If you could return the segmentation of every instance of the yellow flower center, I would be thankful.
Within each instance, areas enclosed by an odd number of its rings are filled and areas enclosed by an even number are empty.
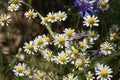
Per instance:
[[[48,58],[52,58],[53,56],[53,55],[48,53],[47,56],[48,54]]]
[[[90,77],[91,79],[93,75],[90,73],[86,76],[90,79]]]
[[[84,44],[82,43],[80,43],[80,48],[84,48]]]
[[[88,23],[92,25],[93,23],[94,25],[94,18],[89,18],[88,21]]]
[[[33,71],[31,70],[29,70],[28,73],[29,75],[33,75]]]
[[[108,75],[108,71],[106,70],[101,70],[101,74],[104,78],[105,77]]]
[[[72,59],[74,62],[77,58],[77,56],[73,56]]]
[[[45,77],[44,76],[44,73],[40,73],[37,75],[41,78]]]
[[[90,32],[89,36],[92,37],[96,36],[95,35],[95,32],[93,31],[91,32]]]
[[[85,64],[81,61],[80,61],[76,64],[80,67],[81,67]]]
[[[50,76],[53,80],[55,77],[55,75],[53,74]]]
[[[107,51],[109,50],[109,45],[106,45],[102,48]]]
[[[73,80],[73,78],[69,78],[66,80]]]
[[[18,73],[22,73],[24,69],[22,67],[18,67],[17,70]]]
[[[14,4],[18,4],[19,0],[14,0],[12,1]]]
[[[65,62],[66,61],[66,57],[64,56],[60,56],[59,60],[62,62]]]
[[[34,48],[34,46],[30,44],[29,43],[28,48],[29,50],[33,50]]]
[[[99,4],[103,7],[106,7],[107,3],[103,1]]]
[[[44,42],[43,41],[42,39],[38,39],[37,41],[38,45],[40,45]]]
[[[22,59],[22,55],[18,55],[17,58],[21,60]]]
[[[113,36],[111,36],[110,39],[111,43],[112,42],[115,40]]]
[[[117,33],[113,33],[112,36],[115,37],[117,36]]]
[[[44,39],[48,42],[50,42],[50,38],[48,37],[47,37]]]
[[[91,41],[87,40],[86,39],[85,44],[89,45],[91,43],[89,42]]]
[[[6,17],[2,17],[4,18],[1,18],[1,20],[3,23],[7,22],[7,18]]]
[[[31,12],[28,12],[28,16],[31,17],[33,17],[33,12],[29,11]]]
[[[45,23],[48,23],[49,17],[45,17],[44,20]]]
[[[75,30],[70,30],[66,32],[67,36],[71,36],[74,31]]]
[[[55,19],[55,16],[53,14],[48,17],[53,20]]]
[[[75,55],[78,55],[79,51],[78,49],[74,49],[73,52]]]
[[[63,14],[59,14],[58,17],[60,18],[64,18],[64,15]]]
[[[64,43],[65,41],[66,40],[62,37],[61,37],[58,39],[59,43]]]
[[[71,55],[67,52],[66,51],[65,56],[68,56]]]
[[[15,9],[15,5],[12,5],[11,8],[13,11]]]

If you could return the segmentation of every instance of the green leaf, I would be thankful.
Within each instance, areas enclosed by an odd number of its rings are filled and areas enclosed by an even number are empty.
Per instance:
[[[31,5],[32,1],[33,0],[28,0],[28,4]]]

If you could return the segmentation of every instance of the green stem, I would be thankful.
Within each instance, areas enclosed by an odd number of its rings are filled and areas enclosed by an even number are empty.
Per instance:
[[[79,24],[80,20],[80,16],[79,15],[77,22],[76,29],[78,29]]]
[[[53,38],[54,38],[54,33],[51,28],[50,25],[47,25],[45,26],[48,31]],[[35,10],[38,14],[39,18],[42,19],[44,17],[36,10]],[[31,8],[33,7],[25,2],[23,2],[23,4]]]

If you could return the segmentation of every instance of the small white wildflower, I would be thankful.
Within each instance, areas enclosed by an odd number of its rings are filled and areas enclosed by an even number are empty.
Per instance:
[[[9,11],[13,12],[18,10],[19,8],[19,6],[15,4],[10,4],[10,6],[8,6],[8,11]]]
[[[56,19],[57,15],[57,14],[53,12],[49,12],[47,16],[49,17],[49,22],[53,23],[57,21],[57,17]]]
[[[89,27],[95,26],[99,26],[98,21],[99,23],[98,17],[95,17],[95,15],[92,16],[88,15],[84,17],[83,17],[85,21],[83,21],[83,25]]]
[[[95,73],[97,76],[97,80],[113,80],[110,78],[114,77],[110,74],[113,72],[111,68],[109,66],[97,63],[95,67]]]
[[[94,74],[90,72],[92,71],[88,71],[88,74],[86,76],[87,80],[94,80],[96,78],[93,76]]]
[[[64,12],[59,11],[57,14],[57,19],[60,21],[65,21],[67,18],[67,14]]]
[[[73,76],[75,75],[71,73],[69,74],[68,74],[67,78],[66,76],[62,78],[64,79],[62,80],[78,80],[78,76]]]
[[[34,9],[30,9],[29,11],[25,13],[25,17],[29,19],[37,17],[37,13],[34,12]]]
[[[33,53],[37,52],[38,48],[37,47],[34,43],[33,41],[28,42],[30,43],[25,42],[23,47],[25,52],[29,54],[35,54]]]
[[[64,51],[61,51],[61,53],[58,53],[58,56],[54,56],[54,59],[57,64],[59,63],[62,64],[67,64],[70,60],[71,59],[67,56],[66,55]]]
[[[21,6],[21,3],[24,1],[20,0],[10,0],[9,3],[15,4]]]
[[[102,11],[106,11],[109,7],[109,3],[108,5],[109,0],[99,0],[98,4],[99,2],[99,7]]]
[[[8,26],[9,25],[11,21],[11,17],[10,16],[5,14],[1,14],[0,19],[0,25],[3,26]]]
[[[101,49],[100,47],[101,52],[103,55],[107,55],[112,53],[113,50],[114,52],[113,46],[109,43],[107,41],[100,45]]]
[[[24,76],[25,74],[26,66],[27,65],[23,63],[19,63],[19,64],[14,66],[14,68],[13,72],[14,72],[16,76]]]

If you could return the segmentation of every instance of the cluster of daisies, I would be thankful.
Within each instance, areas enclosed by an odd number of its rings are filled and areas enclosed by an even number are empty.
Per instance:
[[[67,18],[67,14],[65,12],[59,11],[57,13],[51,12],[48,13],[46,17],[43,17],[41,23],[43,25],[48,25],[50,23],[54,23],[58,21],[65,21]]]
[[[74,66],[77,70],[82,71],[84,70],[91,65],[91,61],[95,59],[94,58],[90,56],[92,55],[91,52],[89,55],[89,50],[93,50],[93,52],[93,56],[95,52],[94,45],[96,44],[95,42],[99,39],[100,35],[98,35],[97,31],[93,30],[91,30],[91,28],[87,31],[86,32],[82,31],[81,33],[76,33],[74,29],[69,28],[65,28],[61,34],[57,33],[55,33],[54,37],[52,37],[48,35],[42,34],[44,35],[38,35],[33,41],[25,42],[23,48],[25,53],[35,55],[39,53],[43,56],[43,58],[49,62],[53,62],[57,64],[66,65],[69,63],[70,64]],[[95,73],[98,77],[97,76],[97,80],[102,79],[100,80],[105,80],[109,79],[110,80],[112,76],[110,75],[112,72],[112,70],[107,66],[102,64],[98,64],[95,68]],[[115,49],[115,47],[113,43],[113,39],[112,42],[110,38],[107,38],[107,39],[104,43],[100,44],[99,49],[97,50],[98,52],[96,56],[102,55],[107,56],[105,55],[110,55]],[[110,28],[110,33],[111,31],[110,37],[113,37],[115,41],[115,39],[117,35],[117,28],[113,30],[114,29]],[[90,72],[92,71],[88,71],[87,78],[87,80],[93,80],[95,78],[93,73]],[[63,80],[67,80],[69,77],[74,80],[77,80],[77,77],[74,77],[74,74],[69,74],[68,77],[64,77]],[[54,49],[49,48],[50,46]],[[15,75],[17,71],[15,70]],[[57,52],[54,51],[58,50],[57,51]],[[14,68],[16,69],[16,67]]]
[[[11,0],[7,3],[9,3],[8,10],[8,11],[13,12],[19,10],[20,5],[21,7],[22,0]]]
[[[19,64],[14,66],[13,72],[14,72],[16,76],[22,76],[20,77],[26,76],[31,79],[42,80],[56,80],[60,77],[58,77],[57,73],[52,72],[48,72],[48,73],[44,71],[37,69],[36,69],[33,67],[31,68],[24,63],[19,63]],[[111,80],[112,76],[113,78],[112,73],[113,72],[112,69],[108,66],[103,64],[97,63],[95,66],[95,70],[93,74],[92,71],[88,71],[86,74],[86,80],[92,80],[96,79],[97,80]],[[73,73],[69,73],[69,74],[62,76],[62,80],[79,80],[79,76],[80,77],[82,76],[76,75]]]
[[[94,72],[88,70],[87,72],[86,69],[86,68],[90,66],[92,64],[91,62],[95,60],[95,59],[94,55],[100,57],[101,55],[106,56],[107,56],[114,52],[116,47],[116,44],[114,44],[114,40],[115,42],[118,38],[118,31],[119,31],[117,27],[113,27],[116,29],[110,28],[110,33],[104,42],[99,45],[96,45],[99,44],[97,41],[98,40],[100,36],[97,31],[94,30],[93,26],[99,26],[99,20],[95,13],[98,12],[97,8],[100,8],[103,12],[109,8],[109,3],[108,5],[109,0],[75,0],[74,5],[76,7],[80,7],[81,10],[80,11],[78,14],[83,17],[84,21],[83,22],[83,26],[89,27],[89,29],[87,31],[75,32],[75,29],[67,28],[64,29],[62,33],[56,33],[51,36],[52,35],[48,35],[42,34],[44,35],[38,35],[35,39],[28,42],[25,42],[23,48],[25,53],[29,54],[30,55],[40,55],[38,54],[39,52],[41,56],[42,54],[43,59],[47,60],[48,62],[52,62],[57,64],[64,65],[70,64],[71,65],[75,68],[75,70],[79,72],[80,71],[86,71],[86,78],[86,80],[95,80],[93,79],[100,80],[111,80],[113,76],[112,75],[112,69],[108,66],[103,64],[97,63],[96,64],[94,68]],[[13,71],[14,72],[16,76],[28,76],[28,78],[31,78],[41,80],[56,80],[58,77],[57,73],[49,72],[48,73],[44,71],[38,69],[32,68],[34,67],[31,68],[24,63],[18,63],[18,65],[15,65]],[[47,16],[40,19],[42,19],[41,24],[46,26],[50,24],[50,23],[54,23],[58,21],[65,21],[67,18],[68,17],[66,13],[61,11],[56,12],[58,13],[50,12],[49,12]],[[23,0],[12,0],[8,3],[10,4],[8,7],[8,11],[13,12],[13,11],[17,11],[21,5],[22,1]],[[10,16],[5,14],[2,14],[0,17],[0,22],[1,26],[7,26],[10,24],[11,20]],[[31,19],[36,18],[38,14],[36,10],[32,9],[30,9],[24,14],[26,18]],[[80,76],[73,73],[69,73],[68,75],[62,77],[63,80],[79,80],[79,78]],[[23,54],[17,54],[16,57],[17,58],[20,60],[24,60],[25,59]]]
[[[41,70],[37,69],[36,69],[33,67],[31,68],[24,63],[20,63],[17,65],[15,65],[13,72],[14,72],[16,76],[22,76],[20,77],[26,76],[31,79],[44,80],[48,79],[49,80],[56,80],[57,78],[57,74],[52,72],[49,72],[47,73]]]
[[[22,1],[23,0],[11,0],[7,3],[9,3],[8,10],[8,11],[13,12],[18,10],[21,5]],[[8,26],[10,24],[11,20],[11,16],[6,14],[1,14],[0,17],[0,25],[3,26]]]
[[[58,11],[57,13],[51,12],[48,13],[47,17],[43,17],[41,18],[42,20],[40,23],[43,25],[47,25],[51,23],[53,23],[59,21],[65,21],[67,18],[67,14],[63,11]],[[20,7],[22,4],[22,0],[12,0],[7,3],[9,3],[8,10],[8,11],[13,12],[18,11]],[[8,26],[10,24],[11,20],[11,16],[10,15],[2,14],[0,16],[0,22],[1,26]],[[29,19],[29,20],[37,17],[38,13],[33,9],[30,9],[24,13],[25,17]]]
[[[8,8],[7,6],[8,10],[8,11],[13,12],[18,11],[20,7],[22,4],[22,0],[11,0],[8,2],[9,4]],[[9,25],[11,22],[11,16],[6,14],[3,14],[3,12],[0,16],[0,25],[3,26],[9,26]]]

